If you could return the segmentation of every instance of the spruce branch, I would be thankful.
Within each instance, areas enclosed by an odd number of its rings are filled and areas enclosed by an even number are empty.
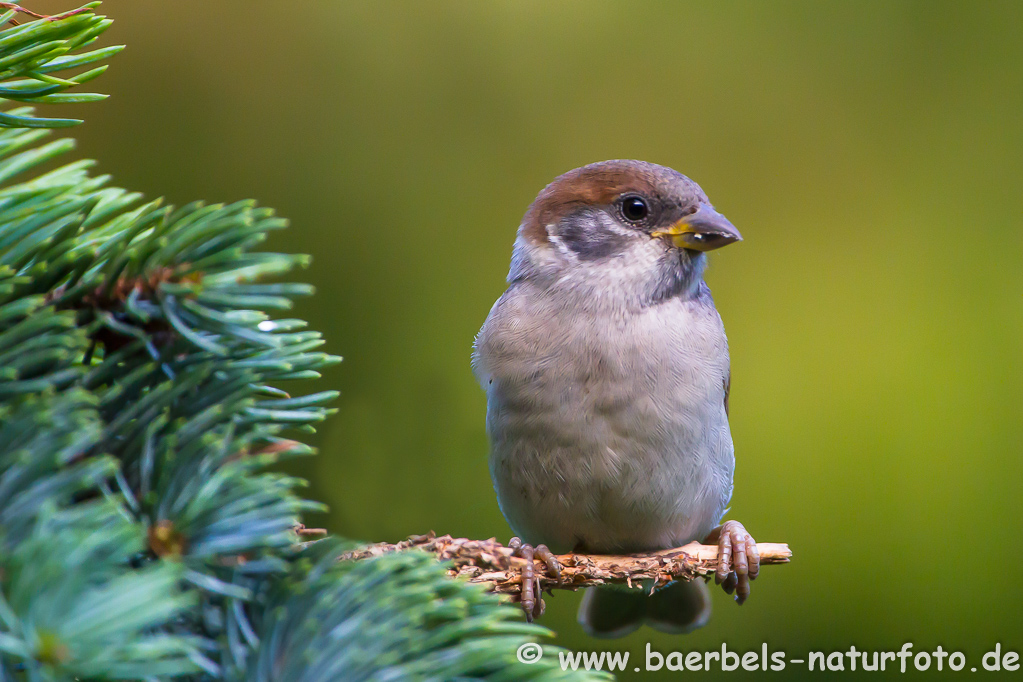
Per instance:
[[[393,553],[357,562],[338,561],[343,547],[337,540],[328,539],[307,544],[292,576],[269,596],[261,617],[247,623],[262,644],[256,657],[238,647],[238,655],[247,656],[248,670],[245,679],[254,682],[332,682],[336,680],[612,680],[608,672],[561,670],[557,647],[543,645],[545,656],[533,663],[524,663],[515,656],[520,646],[552,634],[549,630],[522,622],[519,609],[501,603],[498,596],[463,582],[450,579],[443,566],[425,554],[412,552]]]
[[[181,566],[166,562],[155,563],[134,571],[125,558],[136,555],[144,548],[140,531],[111,500],[98,500],[57,511],[45,509],[29,535],[0,557],[4,589],[0,593],[0,674],[5,679],[24,679],[13,670],[27,671],[30,679],[72,679],[79,678],[140,679],[195,671],[203,667],[193,636],[154,632],[155,628],[174,618],[196,603],[195,596],[181,590]]]
[[[562,589],[574,590],[585,587],[619,584],[639,588],[643,582],[654,588],[675,580],[690,580],[714,574],[718,564],[718,550],[716,546],[691,543],[682,547],[629,555],[565,554],[556,557],[562,567],[560,581],[548,574],[545,564],[538,560],[534,561],[534,572],[543,590]],[[414,549],[432,553],[439,559],[452,562],[448,574],[483,586],[487,590],[517,597],[520,591],[520,576],[525,560],[513,555],[513,550],[493,539],[475,540],[431,533],[411,537],[397,544],[379,543],[351,550],[342,555],[342,560],[355,561]],[[757,543],[762,564],[781,564],[790,562],[792,552],[785,543]]]
[[[267,470],[282,459],[311,454],[312,449],[280,434],[308,430],[331,413],[336,390],[295,397],[272,386],[273,382],[317,376],[319,370],[341,359],[318,351],[324,340],[295,319],[273,319],[266,311],[290,309],[293,297],[312,293],[311,286],[264,281],[308,264],[308,256],[262,253],[253,250],[268,236],[288,224],[270,210],[243,200],[232,205],[193,203],[177,209],[107,185],[109,177],[90,177],[90,161],[76,161],[16,183],[11,180],[57,158],[75,146],[70,139],[44,143],[48,130],[62,122],[36,118],[24,107],[0,114],[0,642],[18,640],[17,663],[0,646],[0,678],[7,679],[19,665],[47,678],[129,678],[203,672],[216,677],[238,677],[229,660],[214,661],[229,643],[224,641],[226,616],[244,602],[258,612],[257,593],[287,569],[302,514],[322,506],[300,496],[304,481]],[[167,607],[152,609],[148,621],[124,619],[126,626],[108,630],[125,644],[124,658],[99,634],[101,612],[84,608],[80,627],[51,627],[41,635],[30,629],[36,601],[58,589],[60,568],[68,569],[68,552],[54,552],[50,570],[34,592],[13,579],[22,574],[17,553],[31,546],[32,530],[51,512],[68,521],[60,527],[70,547],[113,530],[94,528],[83,515],[92,500],[106,499],[132,535],[132,542],[112,545],[120,573],[82,573],[91,583],[68,581],[61,600],[65,605],[111,583],[138,586],[117,604],[136,608],[142,603]],[[80,53],[110,23],[87,11],[0,30],[0,97],[40,103],[72,100],[54,94],[96,76],[101,69],[63,80],[49,74],[102,60],[120,48]],[[130,621],[158,634],[153,640],[127,627]],[[159,598],[156,595],[171,585],[182,597]],[[25,601],[20,607],[12,597],[16,589]]]
[[[100,76],[108,68],[102,65],[66,78],[52,74],[88,65],[107,59],[122,50],[124,46],[113,46],[83,52],[112,22],[91,12],[100,3],[93,2],[73,10],[50,16],[35,13],[15,3],[0,2],[0,8],[8,9],[0,17],[0,26],[10,23],[15,27],[4,29],[0,38],[0,100],[45,104],[90,102],[105,99],[106,95],[94,93],[70,93],[66,91]],[[73,126],[82,122],[78,119],[44,118],[33,116],[30,109],[19,108],[0,112],[0,127],[15,128],[53,128]],[[13,19],[18,13],[36,17],[35,21],[19,24]]]

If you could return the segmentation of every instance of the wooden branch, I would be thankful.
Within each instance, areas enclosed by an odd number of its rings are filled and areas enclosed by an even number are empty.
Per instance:
[[[718,550],[716,546],[691,543],[682,547],[653,552],[627,555],[597,555],[572,553],[556,556],[563,569],[561,584],[547,574],[545,563],[534,560],[534,572],[543,590],[562,589],[574,590],[598,585],[623,584],[639,589],[646,580],[650,589],[674,580],[691,580],[701,576],[711,575],[716,571]],[[492,538],[480,541],[436,535],[431,531],[428,535],[412,536],[398,544],[378,543],[345,553],[341,560],[360,560],[393,552],[417,549],[434,553],[439,559],[453,561],[450,576],[464,578],[470,582],[483,584],[487,590],[517,597],[520,591],[519,574],[526,561],[513,555],[513,550]],[[772,543],[757,543],[762,565],[788,563],[793,555],[786,544]]]

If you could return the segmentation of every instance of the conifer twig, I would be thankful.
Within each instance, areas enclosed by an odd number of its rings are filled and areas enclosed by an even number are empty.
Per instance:
[[[585,587],[613,584],[622,584],[639,588],[643,582],[652,581],[652,586],[659,586],[674,580],[689,580],[713,574],[717,567],[717,546],[691,543],[682,547],[652,552],[627,555],[564,554],[556,556],[562,567],[560,582],[548,574],[544,562],[534,561],[534,572],[543,590],[562,589],[574,590]],[[398,544],[378,543],[347,552],[341,560],[359,560],[399,551],[418,549],[436,554],[439,559],[453,561],[449,575],[484,585],[486,589],[502,594],[518,595],[520,590],[519,576],[524,560],[513,555],[513,550],[491,538],[487,540],[472,540],[464,538],[453,538],[449,535],[436,536],[432,531],[426,535],[412,536]],[[788,563],[793,553],[785,543],[757,543],[762,565]]]
[[[37,13],[12,2],[0,2],[0,8],[4,8],[28,15],[37,19],[45,19],[51,21],[57,21],[84,12],[91,11],[95,7],[89,5],[55,15],[48,15]]]
[[[55,21],[89,11],[93,9],[93,5],[88,5],[56,14],[42,14],[33,11],[14,2],[0,2],[0,7],[7,9],[13,9],[14,11],[33,16],[38,19],[48,19],[51,21]]]

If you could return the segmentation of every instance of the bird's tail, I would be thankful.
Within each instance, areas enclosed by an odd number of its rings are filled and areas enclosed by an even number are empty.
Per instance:
[[[612,587],[602,588],[591,588],[586,591],[579,609],[578,620],[587,633],[597,638],[615,638],[624,636],[634,631],[645,623],[657,630],[672,634],[683,634],[703,626],[709,618],[711,610],[711,601],[708,586],[701,580],[675,581],[648,596],[647,590],[625,589]]]

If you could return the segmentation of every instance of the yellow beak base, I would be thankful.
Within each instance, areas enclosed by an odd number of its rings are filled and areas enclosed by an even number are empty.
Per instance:
[[[741,234],[725,217],[707,205],[701,205],[697,211],[687,216],[665,229],[656,230],[650,234],[654,237],[670,237],[674,247],[700,251],[710,251],[742,240]]]

